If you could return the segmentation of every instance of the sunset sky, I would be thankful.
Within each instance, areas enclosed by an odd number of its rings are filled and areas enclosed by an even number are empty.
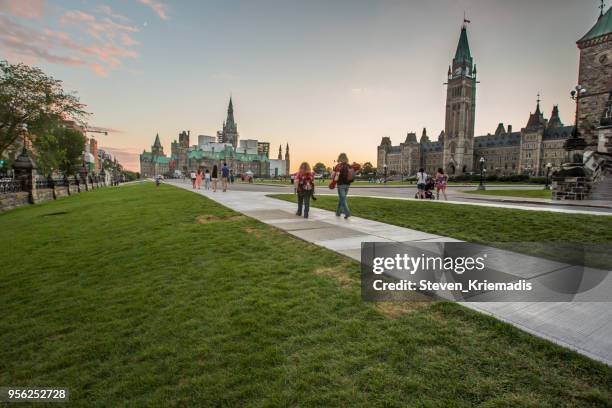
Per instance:
[[[524,126],[540,92],[546,118],[557,103],[564,123],[572,123],[574,107],[568,93],[576,85],[578,53],[575,43],[597,21],[599,0],[434,0],[424,1],[298,0],[194,1],[144,0],[0,0],[0,59],[37,65],[53,76],[64,81],[66,89],[75,90],[93,115],[89,124],[118,130],[98,139],[101,146],[108,148],[129,168],[138,170],[138,153],[152,144],[158,132],[167,155],[180,130],[191,130],[191,135],[215,135],[222,125],[231,93],[240,137],[270,142],[275,156],[279,144],[290,143],[293,169],[303,160],[330,165],[339,152],[345,151],[351,160],[376,162],[376,148],[382,136],[390,136],[394,144],[401,142],[409,130],[420,134],[424,126],[435,140],[444,126],[445,81],[447,70],[455,51],[464,13],[471,22],[468,27],[470,45],[479,76],[476,111],[476,136],[494,131],[498,123],[511,124],[517,130]]]

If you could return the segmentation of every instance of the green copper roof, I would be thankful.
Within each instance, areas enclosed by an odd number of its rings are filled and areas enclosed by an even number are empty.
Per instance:
[[[598,20],[594,26],[579,40],[576,42],[579,43],[584,42],[604,35],[612,33],[612,6],[604,15],[600,16]]]
[[[159,164],[169,164],[170,162],[170,158],[160,156],[156,156],[153,158],[153,162]]]
[[[463,26],[461,32],[455,55],[453,62],[455,64],[461,64],[465,62],[466,64],[471,65],[472,63],[472,59],[469,46],[467,35],[467,31],[465,26]]]

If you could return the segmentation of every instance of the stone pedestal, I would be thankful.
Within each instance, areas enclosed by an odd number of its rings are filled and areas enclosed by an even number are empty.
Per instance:
[[[13,165],[15,177],[21,184],[22,191],[27,192],[28,194],[28,200],[32,205],[35,201],[36,191],[36,167],[35,163],[28,154],[27,150],[24,148],[21,153],[17,158]]]

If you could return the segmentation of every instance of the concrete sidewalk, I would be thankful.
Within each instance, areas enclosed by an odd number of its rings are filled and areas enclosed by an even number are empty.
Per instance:
[[[362,242],[459,242],[454,239],[356,217],[346,220],[329,211],[311,207],[310,219],[306,220],[295,215],[296,208],[295,204],[267,197],[265,192],[243,191],[213,192],[202,190],[193,190],[190,183],[173,180],[167,180],[168,184],[201,194],[221,204],[307,241],[360,261]],[[464,306],[498,318],[530,333],[574,350],[596,360],[612,365],[612,303],[575,302],[464,302]]]

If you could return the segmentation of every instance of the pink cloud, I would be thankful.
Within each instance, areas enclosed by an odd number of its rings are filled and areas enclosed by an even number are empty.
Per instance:
[[[129,18],[123,15],[114,12],[110,6],[103,4],[96,6],[95,12],[96,11],[102,14],[106,15],[111,18],[121,21],[125,22],[129,22],[130,20]]]
[[[46,0],[0,0],[0,12],[13,15],[19,17],[28,19],[41,18],[44,14],[46,6]]]
[[[4,16],[0,15],[0,44],[2,44],[12,51],[14,56],[20,55],[32,58],[45,60],[49,62],[73,66],[82,65],[88,65],[85,61],[73,56],[64,56],[55,54],[52,50],[60,43],[69,43],[70,41],[65,33],[57,32],[42,32],[14,22],[10,19]]]
[[[66,32],[47,29],[40,29],[17,22],[7,16],[0,14],[0,44],[7,48],[10,53],[11,58],[19,59],[23,61],[42,60],[52,63],[74,66],[85,66],[92,70],[96,75],[104,77],[108,76],[109,70],[121,66],[123,58],[136,58],[139,54],[128,47],[138,44],[137,40],[131,39],[130,33],[139,32],[137,28],[128,25],[117,23],[106,17],[99,20],[93,15],[80,11],[68,11],[62,17],[63,24],[75,24],[77,28],[89,34],[95,40],[87,45],[76,41]]]
[[[167,14],[167,5],[164,4],[156,0],[138,0],[140,3],[149,7],[163,20],[167,20],[169,18]]]

